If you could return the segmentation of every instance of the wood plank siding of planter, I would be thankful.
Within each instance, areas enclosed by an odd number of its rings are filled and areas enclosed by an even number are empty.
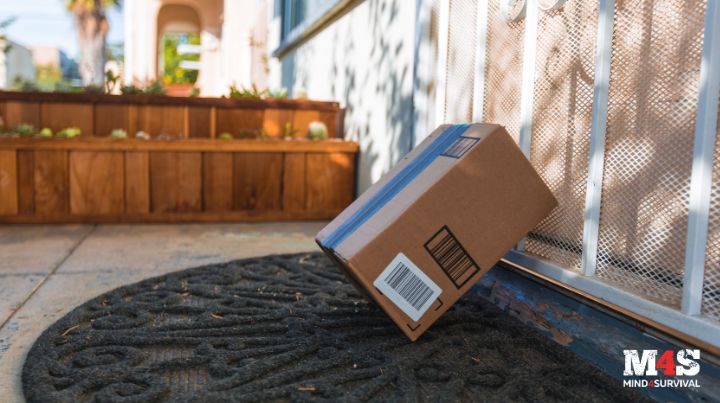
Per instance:
[[[0,138],[0,223],[75,223],[144,222],[253,221],[332,219],[353,200],[355,185],[355,164],[358,148],[357,143],[333,139],[321,141],[291,140],[244,140],[224,141],[205,139],[173,140],[169,141],[101,138],[85,138],[68,139]]]
[[[31,124],[38,130],[47,127],[55,132],[68,127],[79,127],[85,136],[107,137],[115,129],[125,129],[131,138],[138,131],[144,131],[153,136],[164,134],[173,138],[215,138],[225,132],[235,136],[263,131],[268,137],[279,138],[289,134],[303,138],[307,132],[309,123],[315,121],[324,122],[328,129],[328,138],[342,137],[343,131],[341,115],[342,111],[337,102],[331,102],[291,99],[241,99],[194,97],[179,97],[144,95],[114,95],[0,91],[0,113],[7,129],[13,129],[23,123]]]
[[[0,91],[0,116],[8,130],[24,123],[33,125],[37,131],[46,127],[55,132],[68,127],[80,127],[83,136],[74,139],[0,138],[0,223],[257,221],[331,219],[350,203],[354,196],[357,143],[334,139],[342,136],[342,111],[336,102],[284,99],[242,99],[123,95],[8,92]],[[312,121],[326,123],[329,141],[302,141]],[[262,135],[263,140],[248,139],[225,141],[216,140],[224,132],[237,137]],[[107,138],[114,129],[125,129],[130,139]],[[133,139],[137,131],[144,131],[157,140],[146,141]],[[290,135],[298,140],[279,140]]]

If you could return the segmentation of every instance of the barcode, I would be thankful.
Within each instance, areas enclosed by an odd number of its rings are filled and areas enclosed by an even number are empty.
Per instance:
[[[432,290],[418,277],[414,275],[408,267],[399,261],[386,280],[387,284],[396,291],[414,308],[418,310],[422,307],[433,294]]]
[[[389,299],[399,308],[414,321],[418,321],[442,292],[440,288],[408,258],[403,253],[399,253],[375,280],[373,284],[383,295]]]
[[[457,288],[461,288],[475,273],[479,271],[479,268],[447,226],[443,226],[424,246],[433,258],[453,282]]]

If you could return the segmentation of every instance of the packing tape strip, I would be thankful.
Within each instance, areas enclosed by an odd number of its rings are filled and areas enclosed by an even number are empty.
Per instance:
[[[457,124],[450,127],[433,141],[421,154],[407,165],[365,204],[326,238],[322,243],[326,248],[333,250],[344,240],[369,219],[403,189],[441,154],[470,127],[470,124]]]

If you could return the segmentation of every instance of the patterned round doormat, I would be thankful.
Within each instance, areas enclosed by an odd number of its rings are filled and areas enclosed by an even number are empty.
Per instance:
[[[472,293],[465,297],[415,343],[410,342],[379,309],[365,302],[325,256],[314,253],[258,258],[196,268],[161,276],[113,290],[81,305],[46,330],[31,348],[22,375],[24,392],[28,402],[144,402],[177,401],[214,402],[245,401],[430,401],[637,401],[643,399],[571,353]]]

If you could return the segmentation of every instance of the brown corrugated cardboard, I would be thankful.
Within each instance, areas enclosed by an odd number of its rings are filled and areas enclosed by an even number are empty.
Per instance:
[[[411,340],[415,340],[466,292],[510,249],[557,205],[556,200],[512,139],[501,126],[488,124],[444,125],[438,128],[379,181],[363,194],[317,235],[317,242],[364,294],[379,305]]]

